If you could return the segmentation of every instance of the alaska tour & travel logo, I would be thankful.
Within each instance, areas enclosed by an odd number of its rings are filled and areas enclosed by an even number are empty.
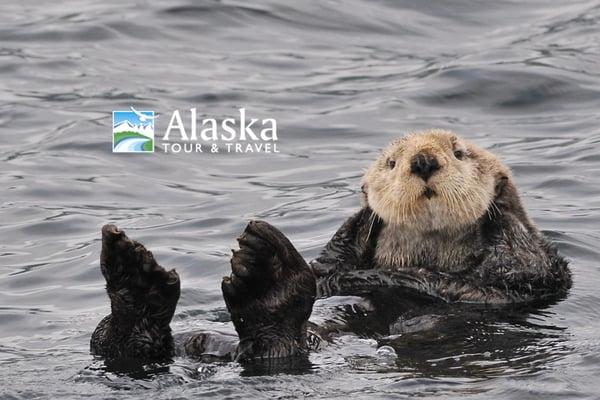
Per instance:
[[[237,117],[209,118],[200,119],[196,108],[190,108],[187,112],[176,109],[172,113],[163,135],[156,144],[166,153],[279,153],[277,146],[278,137],[277,132],[277,121],[273,118],[258,119],[248,116],[245,108],[239,108]],[[131,106],[131,111],[113,111],[113,152],[124,153],[141,153],[154,152],[154,140],[155,121],[159,117],[152,111],[138,111]],[[162,119],[166,124],[167,119]]]
[[[113,123],[112,136],[113,144],[112,151],[115,153],[154,153],[154,118],[155,120],[154,111],[138,111],[131,106],[131,111],[113,111]]]

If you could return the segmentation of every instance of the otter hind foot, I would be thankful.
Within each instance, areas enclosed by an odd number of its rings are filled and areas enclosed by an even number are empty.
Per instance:
[[[172,318],[180,292],[180,284],[179,277],[175,270],[167,271],[156,262],[152,253],[140,243],[127,237],[125,233],[113,225],[105,225],[102,229],[102,242],[101,265],[102,273],[106,280],[113,313],[122,314],[129,318],[143,315],[150,318],[168,323]]]
[[[306,353],[306,327],[315,298],[316,284],[312,271],[288,239],[277,229],[264,221],[251,221],[238,239],[240,250],[234,250],[231,259],[232,274],[222,280],[222,289],[224,298],[240,340],[237,355],[237,359],[277,358]]]
[[[114,358],[159,359],[172,356],[173,344],[169,324],[173,316],[180,293],[180,280],[175,270],[167,271],[156,262],[152,253],[140,243],[127,237],[125,233],[114,225],[105,225],[102,229],[101,270],[106,282],[106,288],[111,304],[111,314],[100,323],[92,336],[91,347],[96,354]]]

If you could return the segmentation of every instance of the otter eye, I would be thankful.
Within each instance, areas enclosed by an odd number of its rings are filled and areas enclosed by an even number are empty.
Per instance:
[[[458,160],[462,160],[464,158],[465,154],[465,152],[461,150],[456,150],[454,151],[454,155]]]
[[[390,159],[388,158],[386,162],[386,166],[391,169],[393,169],[394,168],[396,164],[395,160]]]

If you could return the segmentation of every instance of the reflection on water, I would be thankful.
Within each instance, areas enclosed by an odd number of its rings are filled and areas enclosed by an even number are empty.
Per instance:
[[[433,334],[407,338],[401,340],[401,350],[397,351],[398,357],[397,366],[398,370],[429,377],[455,377],[486,378],[501,376],[529,375],[546,369],[549,362],[559,359],[571,351],[566,342],[568,335],[564,332],[565,328],[527,324],[522,325],[517,321],[503,322],[491,320],[483,316],[479,320],[452,320]]]
[[[54,2],[45,0],[33,3],[4,1],[0,15],[0,184],[0,364],[3,393],[12,398],[146,397],[150,391],[155,398],[224,397],[235,398],[294,397],[422,397],[523,398],[596,397],[595,379],[600,373],[598,244],[600,168],[599,102],[600,4],[596,1],[553,2],[549,0],[478,2],[462,0],[427,2],[376,0],[235,3],[230,1]],[[123,371],[89,355],[89,334],[109,309],[99,268],[100,226],[114,222],[150,248],[163,266],[176,267],[183,281],[182,295],[172,326],[177,333],[203,329],[232,330],[218,287],[228,268],[229,249],[248,218],[265,218],[287,233],[306,258],[314,257],[344,219],[357,209],[360,173],[386,143],[403,132],[430,127],[450,128],[499,154],[511,166],[531,215],[571,261],[575,284],[567,299],[542,310],[520,315],[445,315],[428,330],[403,331],[389,340],[397,356],[376,352],[378,335],[340,333],[336,342],[311,355],[306,365],[288,373],[264,375],[231,363],[204,364],[180,357],[171,365]],[[273,117],[278,120],[279,155],[111,154],[111,111],[132,107],[164,113],[197,106],[200,116],[219,118],[235,115],[241,106],[256,118]],[[163,132],[169,120],[157,119],[157,132]],[[380,329],[372,319],[364,327],[368,330]]]

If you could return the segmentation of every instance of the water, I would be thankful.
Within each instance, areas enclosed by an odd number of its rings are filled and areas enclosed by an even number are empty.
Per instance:
[[[292,397],[341,398],[383,398],[419,396],[426,398],[596,398],[600,373],[600,272],[598,268],[600,205],[600,83],[600,3],[596,1],[443,1],[310,1],[302,2],[162,1],[130,3],[113,1],[30,2],[3,0],[0,15],[0,185],[0,383],[4,398],[193,398],[199,396],[237,398]],[[471,321],[437,337],[407,339],[396,355],[377,353],[373,340],[348,335],[310,359],[312,366],[300,374],[251,375],[237,364],[204,364],[180,357],[170,366],[127,374],[116,373],[89,354],[89,336],[109,308],[99,268],[100,226],[112,221],[151,248],[162,265],[177,268],[184,285],[172,327],[177,333],[197,329],[231,329],[218,284],[228,270],[229,249],[249,218],[263,218],[283,229],[306,257],[313,258],[345,218],[357,209],[360,173],[388,141],[406,131],[432,127],[450,128],[499,154],[511,168],[532,216],[571,261],[575,285],[565,301],[520,319]],[[279,124],[279,154],[123,155],[110,153],[110,112],[132,106],[164,113],[196,106],[202,116],[224,118],[244,106],[254,117],[275,117]],[[167,120],[157,120],[157,131],[164,131]]]

